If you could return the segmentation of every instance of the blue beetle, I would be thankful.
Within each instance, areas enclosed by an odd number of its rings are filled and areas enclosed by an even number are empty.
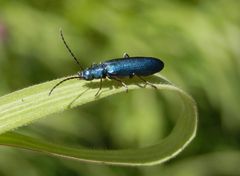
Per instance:
[[[124,53],[123,58],[112,59],[99,64],[94,64],[90,67],[85,69],[81,68],[81,71],[76,74],[78,75],[69,77],[63,80],[58,83],[50,90],[49,95],[51,95],[52,91],[58,86],[64,82],[71,79],[83,79],[88,81],[91,80],[96,79],[100,79],[100,85],[98,90],[96,94],[94,95],[96,96],[98,95],[102,87],[102,79],[107,78],[115,80],[121,83],[126,89],[126,91],[128,91],[128,87],[127,86],[120,78],[127,77],[132,78],[134,75],[146,83],[154,88],[158,88],[156,86],[142,78],[142,76],[148,76],[158,72],[162,70],[164,66],[164,63],[160,60],[156,58],[152,57],[131,57],[126,53]],[[80,64],[75,56],[67,44],[65,40],[61,29],[60,31],[61,37],[66,47],[76,62],[80,65]]]

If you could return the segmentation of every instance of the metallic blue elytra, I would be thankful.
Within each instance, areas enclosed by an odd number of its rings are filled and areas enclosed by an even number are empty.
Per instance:
[[[159,59],[152,57],[129,57],[129,55],[125,53],[122,58],[120,58],[109,60],[99,64],[95,64],[90,67],[86,69],[82,69],[76,76],[69,77],[61,81],[54,86],[49,93],[50,96],[52,92],[57,86],[58,86],[62,83],[68,80],[73,79],[82,79],[87,80],[100,79],[100,84],[99,89],[96,94],[96,97],[100,91],[102,87],[102,79],[107,78],[115,80],[121,83],[126,89],[128,92],[128,88],[126,84],[120,79],[119,78],[127,77],[131,78],[135,76],[144,81],[147,86],[147,84],[149,85],[155,88],[156,88],[156,86],[143,79],[142,76],[148,76],[156,73],[162,70],[164,66],[164,63]],[[74,55],[73,53],[68,46],[63,36],[62,31],[61,32],[60,30],[62,39],[66,47],[77,63],[79,64],[78,60],[77,59]]]
[[[125,58],[122,58],[110,60],[103,63],[104,66],[106,71],[107,71],[107,76],[128,77],[128,76],[131,77],[136,75],[139,76],[146,76],[151,75],[158,72],[162,70],[164,66],[164,63],[160,60],[156,58],[150,57],[128,57],[127,53],[126,55],[125,53]]]

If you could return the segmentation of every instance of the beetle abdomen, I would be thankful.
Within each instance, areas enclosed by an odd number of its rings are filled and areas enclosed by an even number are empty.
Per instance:
[[[135,75],[142,76],[146,76],[151,75],[158,72],[162,70],[164,66],[164,63],[160,60],[156,58],[148,57],[132,57],[128,58],[122,58],[110,60],[103,63],[107,75],[109,76],[126,77]]]

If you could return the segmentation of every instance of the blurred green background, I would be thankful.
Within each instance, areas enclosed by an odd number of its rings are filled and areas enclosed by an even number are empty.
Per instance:
[[[112,58],[121,57],[124,52],[128,52],[130,56],[152,56],[160,58],[166,63],[162,74],[192,95],[197,102],[199,110],[199,123],[198,134],[192,143],[176,158],[164,164],[151,167],[127,167],[109,166],[90,164],[48,156],[43,154],[0,146],[0,176],[41,175],[49,176],[62,175],[106,175],[110,176],[123,175],[155,176],[160,175],[193,176],[212,175],[240,175],[239,165],[240,161],[240,117],[239,113],[240,97],[240,2],[236,0],[171,0],[158,0],[147,1],[141,0],[123,1],[105,0],[100,1],[94,0],[61,0],[55,1],[39,0],[0,0],[0,96],[39,83],[76,73],[79,69],[67,51],[59,37],[59,28],[63,28],[66,40],[84,67]],[[113,149],[145,146],[156,142],[168,134],[174,124],[174,120],[177,116],[179,103],[175,96],[156,93],[155,91],[142,89],[128,94],[121,94],[51,116],[16,131],[60,143],[83,145],[90,148]]]

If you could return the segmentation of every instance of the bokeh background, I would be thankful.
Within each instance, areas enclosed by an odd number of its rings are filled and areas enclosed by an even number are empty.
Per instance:
[[[240,2],[236,0],[154,0],[150,1],[142,0],[124,0],[120,1],[110,0],[57,0],[27,0],[0,0],[0,96],[39,83],[76,73],[79,69],[65,48],[59,36],[59,28],[63,28],[66,39],[84,67],[110,58],[121,57],[124,52],[128,52],[130,56],[152,56],[160,58],[166,63],[162,74],[194,97],[198,105],[199,111],[199,126],[196,138],[179,156],[164,164],[151,167],[124,167],[90,164],[48,156],[43,154],[0,146],[0,176],[41,175],[49,176],[62,175],[106,175],[110,176],[121,175],[155,176],[160,175],[198,176],[207,175],[240,175],[240,117],[239,113],[240,95]],[[168,134],[174,124],[174,119],[177,115],[176,111],[178,102],[174,96],[161,94],[151,90],[141,90],[114,96],[40,120],[26,127],[19,128],[18,132],[24,133],[60,143],[77,144],[91,148],[112,149],[144,146],[154,143]]]

